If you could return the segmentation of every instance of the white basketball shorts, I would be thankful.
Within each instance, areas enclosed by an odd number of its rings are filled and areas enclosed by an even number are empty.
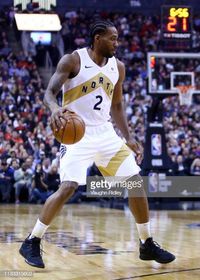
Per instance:
[[[61,144],[60,151],[60,176],[61,182],[66,181],[72,181],[76,182],[80,185],[86,184],[86,176],[88,167],[95,163],[98,168],[103,176],[125,176],[129,177],[138,174],[140,170],[140,168],[136,163],[134,154],[120,137],[116,133],[111,122],[107,123],[99,126],[90,126],[86,127],[85,135],[79,142],[72,145],[65,145]]]

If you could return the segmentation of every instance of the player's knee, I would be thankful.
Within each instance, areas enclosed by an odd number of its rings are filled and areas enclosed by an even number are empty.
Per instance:
[[[127,180],[128,182],[127,181],[128,189],[128,193],[129,197],[134,196],[134,197],[138,197],[143,196],[144,190],[144,182],[142,176],[139,174],[133,176]]]
[[[132,180],[136,182],[137,184],[138,182],[138,186],[143,187],[144,187],[144,182],[142,176],[139,174],[135,175],[132,177]]]
[[[139,174],[137,174],[133,176],[128,179],[127,181],[135,182],[135,184],[137,183],[142,186],[140,187],[143,187],[144,182],[142,176]]]
[[[59,194],[61,198],[61,199],[66,200],[68,199],[73,195],[75,191],[78,186],[78,184],[74,182],[62,182],[60,187],[59,190]]]

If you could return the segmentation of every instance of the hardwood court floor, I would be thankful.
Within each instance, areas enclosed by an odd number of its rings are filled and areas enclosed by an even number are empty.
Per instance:
[[[45,269],[40,269],[32,267],[26,264],[23,259],[18,253],[18,249],[22,241],[28,234],[35,222],[39,212],[42,206],[36,205],[4,205],[0,204],[0,278],[3,279],[61,280],[59,279],[88,280],[129,280],[134,279],[161,280],[168,279],[195,280],[200,279],[200,211],[151,211],[152,225],[152,231],[156,241],[160,243],[166,248],[172,251],[177,257],[176,261],[166,265],[162,265],[152,261],[148,262],[138,260],[138,240],[134,221],[128,209],[124,211],[111,209],[99,208],[88,204],[76,205],[66,205],[62,212],[49,229],[43,242]],[[1,278],[3,270],[10,271],[28,271],[33,273],[33,277],[5,278]]]

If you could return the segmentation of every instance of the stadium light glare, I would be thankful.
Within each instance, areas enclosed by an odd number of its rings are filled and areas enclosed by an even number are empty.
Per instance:
[[[15,16],[15,18],[18,30],[29,31],[59,31],[62,27],[60,21],[60,20],[57,14],[24,14],[16,13]]]

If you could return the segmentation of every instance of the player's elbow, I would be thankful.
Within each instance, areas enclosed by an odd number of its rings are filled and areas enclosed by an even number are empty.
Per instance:
[[[43,104],[46,106],[48,106],[49,95],[50,95],[49,89],[48,88],[45,92],[43,99]]]

